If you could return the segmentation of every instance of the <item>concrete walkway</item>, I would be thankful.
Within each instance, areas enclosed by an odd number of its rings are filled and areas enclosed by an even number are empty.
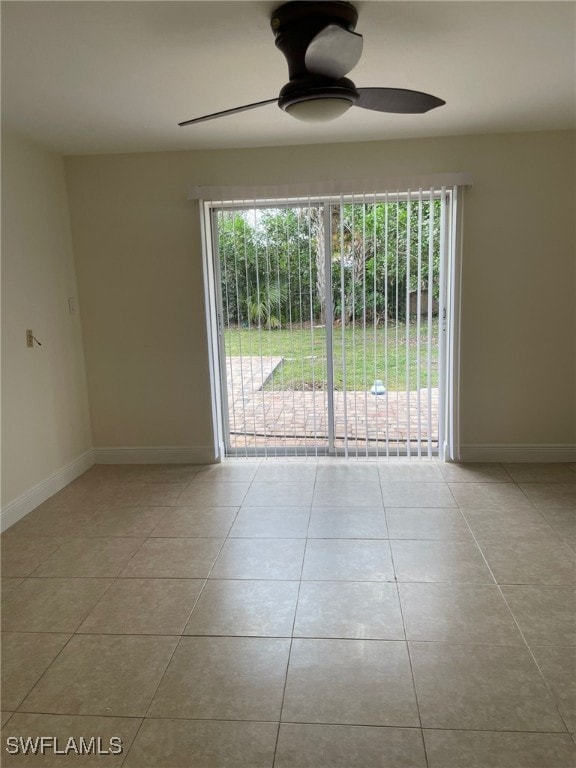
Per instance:
[[[227,377],[230,439],[232,448],[277,447],[326,448],[328,439],[327,391],[264,391],[263,386],[282,361],[282,357],[228,357],[227,362]],[[423,452],[427,452],[429,435],[432,448],[437,446],[438,424],[438,389],[431,389],[429,398],[427,389],[408,392],[391,392],[378,396],[365,391],[334,392],[335,428],[335,446],[344,447],[347,438],[349,450],[363,452],[367,449],[385,452],[387,447],[394,452],[398,446],[405,447],[408,439],[414,448],[420,431]]]

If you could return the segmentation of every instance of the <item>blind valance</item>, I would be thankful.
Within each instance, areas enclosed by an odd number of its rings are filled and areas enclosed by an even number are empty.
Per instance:
[[[387,177],[364,179],[339,179],[313,182],[307,181],[276,185],[236,186],[193,186],[188,189],[188,200],[199,200],[224,202],[243,201],[264,201],[301,198],[317,198],[344,195],[372,195],[376,193],[397,192],[409,189],[413,190],[460,186],[469,186],[473,183],[470,174],[461,172],[438,174],[426,174],[408,177]]]

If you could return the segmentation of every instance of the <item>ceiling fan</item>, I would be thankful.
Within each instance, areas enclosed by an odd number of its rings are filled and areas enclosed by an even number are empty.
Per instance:
[[[358,18],[357,10],[351,3],[339,0],[293,0],[280,6],[272,15],[271,23],[276,45],[288,60],[289,82],[282,88],[278,97],[225,110],[180,122],[180,126],[190,125],[275,103],[291,116],[304,121],[327,121],[340,116],[353,106],[380,112],[412,114],[423,113],[445,104],[442,99],[418,91],[395,88],[378,87],[358,88],[345,76],[358,62],[362,53],[363,37],[354,31]]]

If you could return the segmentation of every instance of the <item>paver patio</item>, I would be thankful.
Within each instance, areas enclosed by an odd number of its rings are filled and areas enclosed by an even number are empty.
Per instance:
[[[327,391],[264,390],[263,387],[283,358],[278,357],[230,357],[226,358],[230,439],[231,447],[237,450],[259,448],[326,448],[328,443]],[[417,436],[420,431],[422,452],[427,453],[429,437],[432,449],[438,445],[438,389],[430,390],[430,409],[427,389],[408,392],[391,392],[378,396],[365,391],[334,391],[335,428],[335,444],[339,449],[345,446],[347,436],[348,449],[354,453],[364,453],[368,450],[382,453],[404,449],[409,440],[412,452],[417,449]]]

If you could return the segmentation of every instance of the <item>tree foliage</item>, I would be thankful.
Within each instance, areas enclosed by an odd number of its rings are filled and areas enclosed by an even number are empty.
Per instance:
[[[325,213],[322,205],[311,206],[277,207],[217,211],[218,243],[225,324],[275,329],[288,325],[325,322],[326,271],[325,252]],[[334,320],[347,324],[360,321],[377,322],[386,316],[399,320],[404,320],[410,293],[418,289],[432,289],[433,298],[438,298],[440,210],[440,201],[412,199],[410,203],[404,201],[331,205],[328,219],[332,249],[331,272]]]

